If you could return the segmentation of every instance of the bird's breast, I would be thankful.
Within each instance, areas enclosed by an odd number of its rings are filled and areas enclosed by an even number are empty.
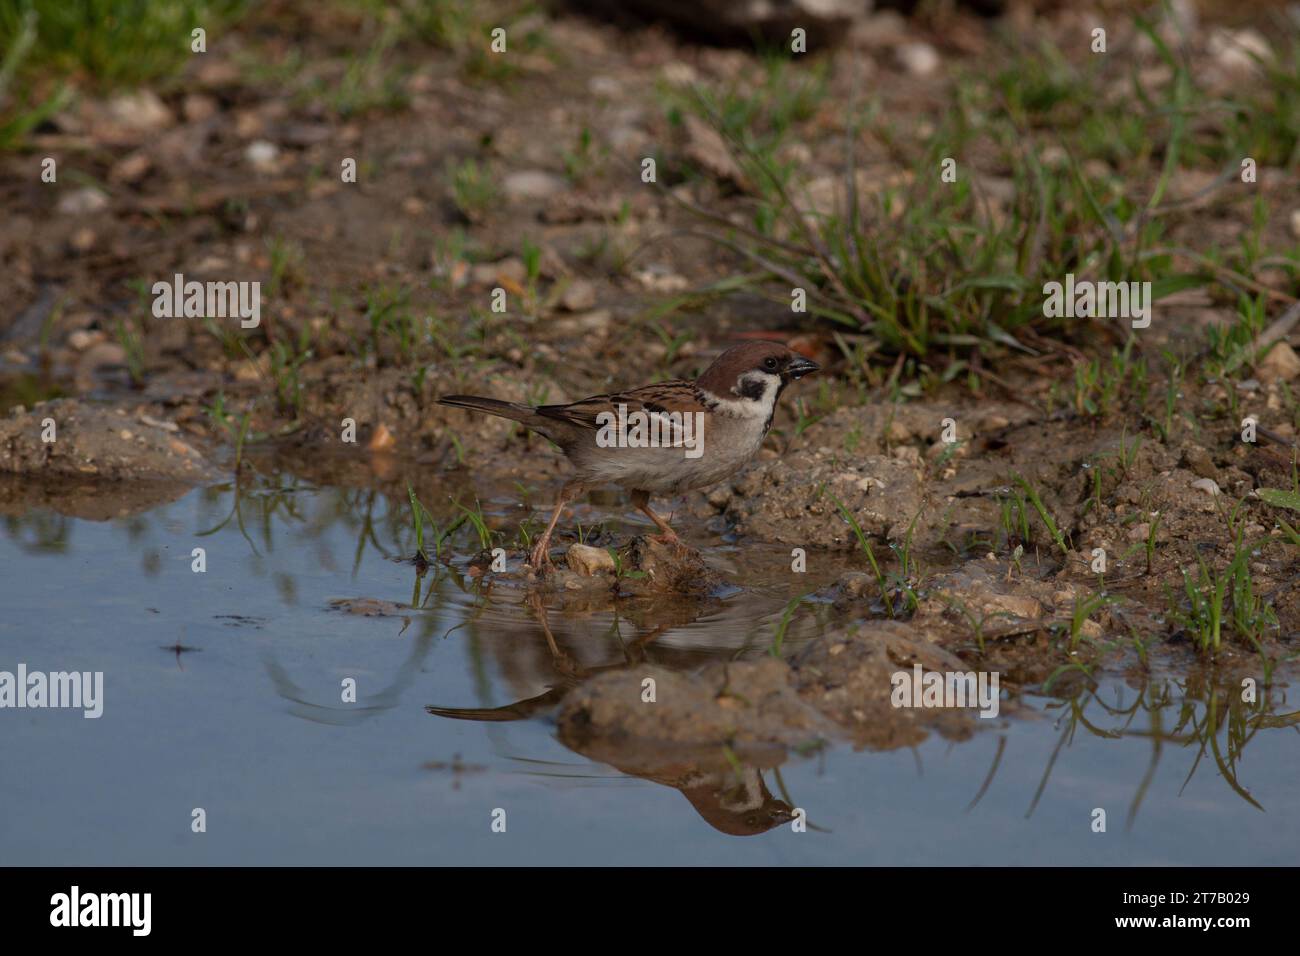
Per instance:
[[[748,462],[761,446],[765,433],[765,419],[754,415],[732,416],[705,415],[697,432],[689,435],[685,446],[649,446],[621,440],[615,445],[599,444],[594,433],[567,451],[583,480],[616,484],[660,494],[674,494],[708,486],[730,477]]]

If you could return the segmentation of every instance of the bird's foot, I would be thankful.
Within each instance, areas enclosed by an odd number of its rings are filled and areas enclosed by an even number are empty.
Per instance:
[[[679,547],[684,547],[683,543],[677,534],[669,527],[661,533],[656,535],[650,535],[650,539],[662,544]]]
[[[536,573],[543,576],[553,571],[554,567],[551,561],[549,553],[549,538],[543,538],[538,541],[531,550],[526,564]]]

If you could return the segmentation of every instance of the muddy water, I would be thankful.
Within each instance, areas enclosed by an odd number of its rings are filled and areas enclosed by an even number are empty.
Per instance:
[[[316,487],[283,474],[191,492],[133,517],[88,522],[39,509],[4,520],[0,543],[0,669],[103,671],[104,711],[98,720],[67,710],[0,710],[0,861],[37,864],[640,863],[1294,863],[1300,855],[1299,703],[1280,685],[1253,706],[1203,671],[1108,679],[1071,700],[1033,694],[962,743],[932,737],[915,749],[861,753],[843,745],[746,764],[636,774],[637,754],[606,764],[564,747],[553,716],[565,693],[589,675],[646,662],[680,669],[768,653],[792,590],[785,552],[733,545],[699,531],[713,559],[748,587],[707,601],[529,601],[518,591],[477,586],[463,557],[416,577],[407,507],[373,492]],[[786,653],[842,622],[828,603],[798,614],[783,636]],[[581,520],[618,527],[622,512],[616,504],[579,510]],[[789,807],[807,811],[809,832],[791,832]],[[206,549],[206,573],[190,570],[195,546]],[[1096,807],[1106,810],[1106,833],[1091,832]],[[489,521],[504,517],[504,504],[486,501]],[[348,679],[356,681],[356,702],[341,699]],[[495,811],[504,811],[505,833],[491,830]],[[201,807],[207,832],[191,831]]]

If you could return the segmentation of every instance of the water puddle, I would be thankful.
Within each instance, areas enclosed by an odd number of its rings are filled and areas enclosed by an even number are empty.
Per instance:
[[[17,864],[850,863],[1292,863],[1300,850],[1300,710],[1282,679],[1250,703],[1207,671],[1108,678],[1068,699],[1033,694],[962,742],[932,736],[914,748],[873,753],[835,744],[805,753],[717,753],[659,759],[604,744],[598,754],[567,746],[554,717],[566,694],[591,676],[647,663],[686,672],[715,660],[757,659],[768,653],[790,600],[826,582],[814,575],[792,587],[788,550],[695,540],[747,587],[707,599],[598,599],[578,593],[537,601],[518,588],[484,587],[463,555],[416,576],[408,504],[371,490],[319,487],[286,474],[189,492],[162,505],[107,520],[74,519],[43,506],[4,518],[0,547],[0,669],[103,671],[103,716],[89,721],[75,710],[5,710],[0,717],[4,753],[0,859]],[[782,634],[787,654],[843,621],[828,603],[799,614]],[[580,508],[577,521],[627,528],[616,504]],[[512,521],[505,495],[482,502],[487,520]],[[808,815],[805,834],[786,825],[797,806]],[[1097,807],[1107,813],[1107,832],[1092,832]],[[207,833],[192,833],[194,810],[202,808]],[[204,548],[205,573],[193,572],[194,548]],[[496,811],[505,811],[506,833],[491,829]]]

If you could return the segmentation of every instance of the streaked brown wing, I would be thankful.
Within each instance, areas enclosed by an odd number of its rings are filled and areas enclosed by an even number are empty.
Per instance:
[[[622,392],[592,396],[569,404],[540,406],[536,410],[539,415],[564,421],[593,430],[599,428],[598,416],[603,412],[617,415],[619,404],[625,405],[628,411],[693,413],[707,411],[695,384],[683,381],[672,381],[643,386]]]
[[[644,386],[621,393],[628,399],[629,410],[635,401],[639,406],[650,412],[672,412],[691,413],[708,411],[699,388],[694,383],[682,381],[672,381]]]
[[[616,412],[615,395],[603,394],[582,399],[572,403],[540,406],[536,408],[537,414],[544,417],[566,422],[585,428],[598,429],[597,416],[604,412]]]

